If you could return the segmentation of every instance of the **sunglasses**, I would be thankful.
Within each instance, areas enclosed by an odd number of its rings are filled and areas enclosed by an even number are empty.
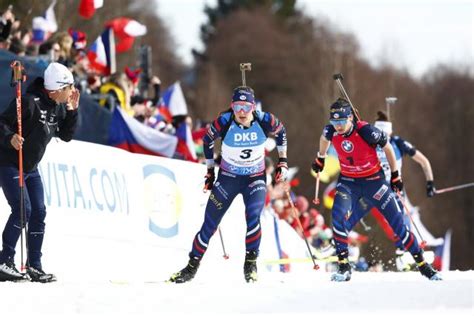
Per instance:
[[[250,103],[244,102],[246,103],[238,103],[234,102],[231,106],[234,112],[238,112],[242,111],[246,113],[247,113],[251,112],[254,108],[254,105]]]
[[[64,88],[68,87],[72,88],[74,84],[74,83],[62,81],[56,81],[56,83],[58,83],[62,85],[64,85],[63,89]]]
[[[347,117],[346,119],[330,120],[330,123],[334,126],[345,126],[347,124],[348,120]]]

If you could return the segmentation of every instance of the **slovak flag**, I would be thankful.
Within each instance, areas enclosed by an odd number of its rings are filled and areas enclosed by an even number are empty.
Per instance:
[[[147,32],[147,28],[145,25],[141,24],[135,20],[123,17],[119,17],[121,18],[116,18],[107,22],[105,27],[112,28],[115,33],[117,39],[116,46],[116,52],[119,53],[127,51],[132,48],[134,42],[134,38],[136,37],[145,35]]]
[[[141,123],[127,114],[121,109],[121,108],[117,107],[114,110],[109,128],[109,135],[108,144],[134,153],[145,154],[168,157],[172,157],[175,152],[178,140],[176,136],[170,135],[156,130]]]
[[[58,30],[58,26],[57,21],[55,15],[54,8],[56,4],[56,0],[54,0],[50,5],[45,12],[43,16],[33,18],[32,23],[32,30],[33,34],[32,41],[35,43],[41,43],[48,39],[50,35]]]
[[[115,73],[116,69],[115,50],[115,41],[114,34],[113,30],[108,28],[101,34],[91,46],[88,51],[87,54],[90,63],[90,67],[99,73],[103,75],[109,75]]]
[[[81,0],[78,10],[80,16],[86,19],[90,19],[94,14],[96,10],[97,9],[102,7],[103,5],[103,0]]]

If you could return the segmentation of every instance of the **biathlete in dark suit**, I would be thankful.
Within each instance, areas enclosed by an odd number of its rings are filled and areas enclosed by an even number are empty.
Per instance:
[[[414,235],[404,223],[401,209],[396,201],[396,195],[393,191],[403,191],[403,185],[398,169],[394,152],[386,134],[366,122],[355,119],[350,105],[345,99],[340,98],[330,106],[330,125],[326,126],[320,139],[320,146],[317,156],[312,165],[313,171],[318,172],[323,170],[325,157],[330,144],[332,143],[338,155],[341,172],[338,180],[332,213],[333,234],[338,258],[338,271],[330,277],[334,281],[349,281],[351,277],[351,269],[348,259],[348,234],[353,226],[350,222],[351,217],[361,218],[358,213],[362,208],[356,207],[357,203],[365,203],[370,207],[376,207],[383,215],[393,230],[400,239],[405,249],[412,254],[421,273],[431,280],[441,280],[439,273],[428,263],[424,260],[423,253]],[[377,145],[381,147],[385,154],[390,165],[391,175],[390,184],[386,180],[376,150]]]

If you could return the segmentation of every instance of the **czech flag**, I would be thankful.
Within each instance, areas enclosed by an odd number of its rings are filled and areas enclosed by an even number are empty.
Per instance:
[[[90,19],[94,14],[96,10],[97,9],[102,7],[103,5],[103,0],[81,0],[78,10],[80,16],[86,19]]]
[[[141,123],[127,114],[121,109],[121,108],[115,107],[109,128],[109,137],[108,144],[134,153],[145,154],[168,157],[172,157],[175,152],[178,140],[176,136],[170,135],[156,130]]]
[[[176,135],[178,139],[178,143],[176,148],[176,152],[181,155],[183,159],[188,161],[197,162],[197,157],[194,143],[190,127],[184,120],[177,126],[176,131]]]
[[[119,53],[127,51],[132,48],[134,42],[134,38],[136,37],[145,35],[147,32],[147,27],[134,20],[125,17],[121,17],[109,21],[106,23],[106,27],[113,29],[114,32],[117,39],[116,46],[116,52]]]
[[[58,30],[58,26],[57,21],[55,16],[54,7],[56,4],[56,0],[54,0],[42,16],[37,17],[33,18],[32,23],[32,33],[33,31],[32,41],[35,43],[41,43],[48,39],[50,35]]]
[[[162,105],[161,103],[160,108],[164,107],[163,111],[168,113],[172,116],[183,115],[188,115],[187,106],[181,87],[179,80],[172,85],[165,90],[162,95]]]
[[[115,48],[115,42],[114,33],[112,29],[106,29],[96,40],[91,46],[88,51],[87,56],[90,63],[90,67],[100,74],[105,75],[109,75],[115,73],[116,69]]]

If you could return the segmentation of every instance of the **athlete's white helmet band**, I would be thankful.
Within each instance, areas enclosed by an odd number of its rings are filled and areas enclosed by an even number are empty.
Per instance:
[[[387,121],[376,121],[374,125],[377,128],[384,132],[389,136],[392,134],[392,123]]]

